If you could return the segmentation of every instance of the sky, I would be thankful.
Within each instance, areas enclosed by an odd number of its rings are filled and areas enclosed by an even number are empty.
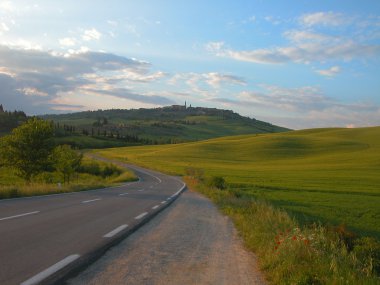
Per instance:
[[[38,1],[28,0],[0,1],[0,102],[8,110],[22,110],[31,115],[117,108],[152,108],[176,104],[220,108],[232,110],[242,115],[294,129],[325,127],[360,127],[380,125],[380,1],[374,0],[248,0],[220,1],[150,0],[109,0],[105,1],[93,0]]]

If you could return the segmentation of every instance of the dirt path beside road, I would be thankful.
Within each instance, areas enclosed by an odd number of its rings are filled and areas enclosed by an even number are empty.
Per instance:
[[[222,215],[210,201],[199,194],[186,190],[172,205],[126,239],[121,243],[110,250],[100,259],[75,278],[68,281],[70,285],[83,284],[126,284],[130,285],[137,284],[205,284],[265,284],[264,279],[258,269],[255,256],[249,252],[243,247],[242,242],[228,217]]]

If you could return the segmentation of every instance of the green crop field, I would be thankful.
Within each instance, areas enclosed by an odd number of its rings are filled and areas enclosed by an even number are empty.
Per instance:
[[[183,175],[188,167],[204,169],[206,176],[223,176],[233,190],[267,200],[287,210],[297,217],[300,222],[319,221],[333,225],[345,224],[348,228],[362,234],[380,237],[380,126],[371,128],[345,129],[315,129],[272,134],[249,135],[226,137],[204,141],[172,145],[116,148],[96,151],[101,155],[127,161],[170,173]]]

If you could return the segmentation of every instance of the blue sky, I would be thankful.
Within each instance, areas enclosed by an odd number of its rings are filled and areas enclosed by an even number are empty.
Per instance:
[[[0,1],[0,102],[8,109],[21,109],[30,114],[54,113],[114,108],[156,107],[187,102],[192,105],[230,109],[241,114],[295,129],[332,126],[351,127],[380,125],[380,2],[375,0],[355,1],[315,1],[311,0],[287,1],[178,1],[165,0],[137,1],[23,1]]]

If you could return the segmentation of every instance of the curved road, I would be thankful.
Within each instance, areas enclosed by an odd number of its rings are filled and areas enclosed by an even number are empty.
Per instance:
[[[100,249],[106,250],[109,245],[126,235],[130,230],[151,217],[171,201],[185,188],[185,184],[177,178],[134,166],[128,165],[140,179],[136,182],[128,183],[121,186],[82,192],[5,200],[0,200],[0,284],[37,284],[51,280],[66,271],[71,267],[82,266],[86,263],[93,260],[96,252]]]

